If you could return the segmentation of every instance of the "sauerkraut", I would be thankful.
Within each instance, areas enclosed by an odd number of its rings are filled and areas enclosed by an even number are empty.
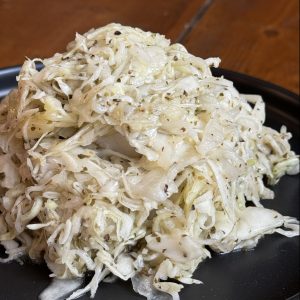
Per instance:
[[[110,24],[104,27],[91,30],[84,35],[76,34],[75,40],[68,45],[65,53],[57,53],[52,58],[25,60],[18,78],[18,88],[12,91],[0,104],[0,169],[1,176],[0,225],[0,240],[8,256],[0,261],[5,262],[27,255],[35,261],[45,260],[54,277],[61,279],[77,279],[83,277],[88,270],[95,273],[89,285],[75,291],[68,299],[74,299],[89,291],[92,298],[102,280],[112,281],[116,278],[131,279],[134,290],[149,299],[177,298],[184,284],[201,283],[192,276],[199,263],[210,256],[210,251],[225,253],[235,250],[253,248],[263,235],[277,232],[291,238],[299,234],[299,223],[295,218],[283,216],[276,211],[263,208],[260,199],[273,198],[274,194],[264,183],[265,178],[274,185],[283,174],[297,174],[299,170],[298,156],[291,150],[289,142],[291,135],[284,126],[278,131],[263,125],[265,120],[265,104],[260,96],[240,94],[228,79],[212,76],[210,67],[219,65],[219,58],[204,59],[191,55],[181,44],[171,44],[164,36],[117,24]],[[36,69],[37,61],[44,65],[41,70]]]

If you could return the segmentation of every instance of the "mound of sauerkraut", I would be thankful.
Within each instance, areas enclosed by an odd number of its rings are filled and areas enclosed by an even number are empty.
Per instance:
[[[116,24],[111,24],[82,35],[76,33],[76,39],[67,46],[67,52],[45,59],[26,60],[18,77],[18,88],[10,93],[0,104],[0,171],[1,175],[0,226],[0,240],[8,256],[0,261],[5,262],[27,255],[34,260],[45,260],[53,276],[62,279],[83,277],[88,270],[95,273],[87,287],[77,290],[67,299],[74,299],[89,291],[93,298],[101,280],[113,281],[113,276],[126,280],[131,279],[134,290],[150,299],[160,299],[169,294],[176,300],[183,284],[200,283],[191,276],[201,261],[210,256],[210,250],[225,253],[235,250],[254,247],[263,235],[276,232],[291,237],[299,234],[298,220],[261,207],[260,198],[273,198],[273,192],[264,185],[264,178],[274,185],[282,175],[299,173],[299,161],[288,142],[291,136],[283,125],[279,132],[263,125],[265,118],[265,107],[261,96],[240,95],[229,80],[212,76],[210,67],[219,65],[219,58],[204,59],[191,55],[181,44],[171,44],[164,36]],[[36,67],[36,61],[45,65],[40,72]]]

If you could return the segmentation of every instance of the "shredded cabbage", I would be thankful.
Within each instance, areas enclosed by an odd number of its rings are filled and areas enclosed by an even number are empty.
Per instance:
[[[291,149],[289,142],[291,135],[283,125],[279,132],[263,125],[265,120],[265,104],[260,96],[240,94],[227,79],[212,76],[210,67],[219,65],[219,58],[204,59],[191,55],[181,44],[171,44],[164,36],[116,24],[109,25],[77,36],[67,47],[67,52],[46,59],[25,60],[18,78],[18,88],[10,93],[0,104],[0,171],[1,175],[0,226],[0,240],[8,255],[2,262],[16,259],[25,254],[34,260],[45,260],[54,278],[77,279],[83,277],[88,270],[96,274],[87,286],[72,293],[68,299],[75,299],[89,291],[93,298],[101,280],[114,281],[115,277],[132,281],[134,290],[150,299],[177,299],[183,284],[202,283],[191,276],[199,263],[210,256],[210,250],[225,253],[238,249],[253,248],[263,235],[276,232],[291,237],[299,234],[299,222],[294,218],[286,217],[272,210],[263,208],[260,198],[273,198],[273,192],[263,183],[265,178],[274,185],[284,173],[295,174],[299,173],[299,159]],[[41,299],[53,299],[58,291],[51,296],[48,289]],[[80,281],[75,281],[65,294],[78,287]],[[43,70],[37,70],[35,62],[43,62]]]

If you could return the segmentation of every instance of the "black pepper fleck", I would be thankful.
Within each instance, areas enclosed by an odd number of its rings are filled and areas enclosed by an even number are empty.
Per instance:
[[[164,187],[164,192],[167,193],[168,189],[168,185],[166,183]]]

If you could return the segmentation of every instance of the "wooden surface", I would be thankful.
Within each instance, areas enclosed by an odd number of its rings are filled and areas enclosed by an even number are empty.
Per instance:
[[[299,0],[163,0],[70,0],[66,1],[58,0],[0,0],[0,67],[10,66],[23,63],[25,57],[46,57],[63,50],[66,44],[73,39],[76,31],[82,33],[93,27],[98,27],[111,22],[118,22],[126,25],[137,26],[143,29],[162,33],[174,41],[182,42],[190,52],[202,57],[219,56],[222,60],[222,67],[241,72],[278,84],[294,92],[299,94]]]
[[[299,94],[299,0],[218,0],[213,2],[201,19],[194,27],[192,31],[183,41],[189,51],[201,57],[218,56],[222,58],[222,67],[233,70],[243,72],[283,86]]]

